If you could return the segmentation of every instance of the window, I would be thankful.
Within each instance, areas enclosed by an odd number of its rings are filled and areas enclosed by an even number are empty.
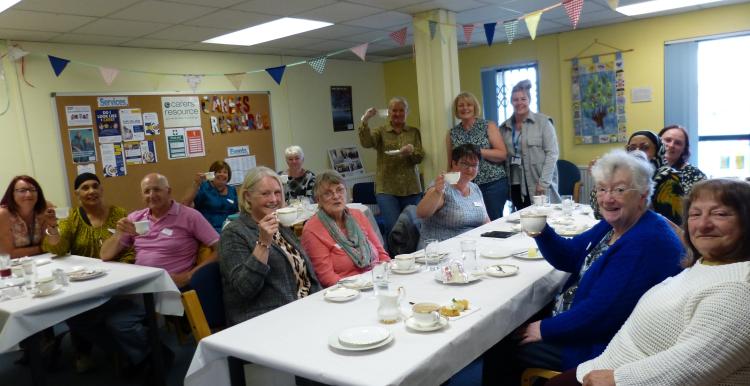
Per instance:
[[[539,112],[538,83],[537,63],[528,63],[509,67],[498,67],[482,70],[483,105],[486,119],[498,122],[499,124],[510,118],[513,113],[513,109],[511,101],[511,92],[513,87],[519,82],[526,79],[530,80],[532,84],[530,103],[530,109],[535,112]]]

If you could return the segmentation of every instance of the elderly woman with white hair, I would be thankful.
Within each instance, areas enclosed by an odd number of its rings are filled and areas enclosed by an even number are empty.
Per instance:
[[[520,372],[526,367],[541,367],[559,371],[569,369],[600,354],[630,314],[641,295],[657,283],[680,272],[680,260],[684,253],[680,240],[664,218],[648,209],[653,185],[653,167],[642,152],[627,153],[618,149],[607,154],[596,162],[591,172],[596,184],[596,197],[604,220],[585,232],[570,239],[559,236],[548,225],[535,239],[544,258],[555,268],[571,274],[562,290],[556,297],[550,315],[521,327],[514,336],[504,340],[490,351],[491,355],[504,356],[502,366],[487,366],[484,379],[494,384],[518,384]],[[492,367],[506,369],[502,380],[490,379],[488,374]],[[485,363],[500,364],[496,359]]]
[[[304,252],[292,230],[280,225],[274,211],[284,206],[283,193],[283,186],[278,175],[271,169],[262,166],[251,169],[241,185],[239,198],[240,214],[238,219],[229,223],[223,230],[219,247],[219,259],[225,309],[229,326],[249,319],[306,296],[319,290],[320,286],[308,256]]]
[[[314,200],[314,187],[316,178],[315,174],[311,171],[303,168],[304,158],[304,154],[303,150],[300,146],[294,145],[285,149],[284,154],[288,169],[279,173],[279,174],[288,176],[288,182],[286,186],[285,200],[288,201],[305,197],[311,202]]]

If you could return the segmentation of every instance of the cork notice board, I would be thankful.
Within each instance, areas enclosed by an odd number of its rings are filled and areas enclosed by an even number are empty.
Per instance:
[[[227,159],[230,147],[234,156],[250,155],[255,157],[255,163],[275,169],[269,92],[243,93],[222,92],[202,94],[96,94],[85,95],[53,94],[59,125],[70,199],[73,206],[80,204],[73,189],[73,182],[80,171],[94,171],[103,183],[105,204],[123,206],[128,212],[144,206],[140,194],[140,181],[147,173],[158,172],[169,178],[173,199],[180,200],[198,172],[206,172],[213,161]],[[115,166],[108,166],[105,175],[104,164],[110,164],[114,158],[122,161]],[[184,137],[175,136],[184,129]],[[122,156],[117,149],[119,143]],[[151,125],[157,119],[158,125]]]

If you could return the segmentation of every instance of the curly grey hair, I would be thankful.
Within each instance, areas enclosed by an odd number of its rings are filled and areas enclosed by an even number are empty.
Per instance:
[[[626,170],[630,172],[633,188],[637,189],[641,194],[646,194],[647,198],[646,204],[650,206],[650,200],[653,193],[654,183],[651,177],[654,172],[654,166],[649,162],[645,153],[639,150],[634,151],[629,153],[621,149],[615,149],[606,154],[598,160],[591,170],[591,174],[596,184],[611,180],[618,170]]]

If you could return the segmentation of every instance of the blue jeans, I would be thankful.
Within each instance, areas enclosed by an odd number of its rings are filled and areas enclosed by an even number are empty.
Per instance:
[[[506,177],[490,182],[478,185],[482,193],[485,206],[488,214],[491,221],[496,219],[502,217],[506,201],[508,197],[508,190],[507,179]]]
[[[400,214],[407,205],[417,205],[422,197],[422,193],[406,196],[398,196],[381,193],[376,194],[376,198],[385,226],[385,232],[383,236],[386,241]]]

